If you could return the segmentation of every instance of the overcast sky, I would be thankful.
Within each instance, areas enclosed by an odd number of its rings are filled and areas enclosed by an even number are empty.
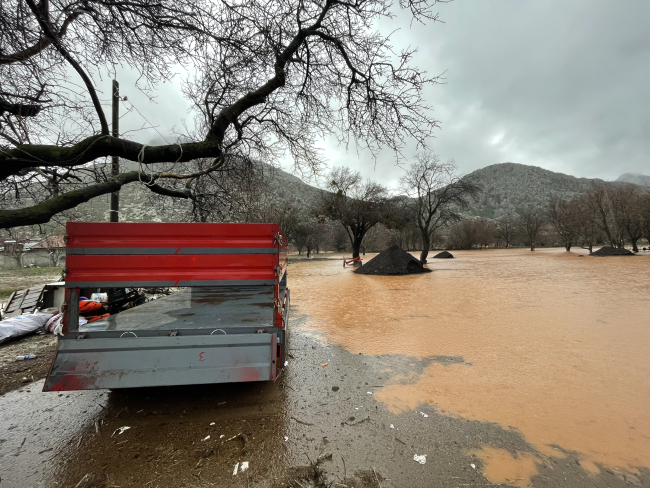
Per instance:
[[[650,0],[603,1],[589,0],[456,0],[438,7],[442,23],[427,26],[409,25],[405,18],[381,25],[382,29],[400,29],[393,40],[396,48],[407,44],[420,48],[415,62],[431,74],[445,73],[447,84],[434,86],[427,90],[426,96],[442,126],[431,146],[443,159],[455,159],[461,174],[500,162],[516,162],[583,177],[614,179],[624,172],[650,173]],[[190,106],[180,93],[179,83],[161,87],[157,104],[151,104],[133,89],[134,78],[124,71],[119,74],[122,90],[165,136]],[[376,164],[369,154],[344,149],[322,141],[330,165],[347,165],[360,170],[370,178],[394,187],[402,172],[389,152],[381,155]],[[121,127],[136,128],[144,121],[133,112],[122,119]],[[158,136],[152,130],[138,136],[139,141]],[[407,157],[415,152],[415,146],[406,149]]]

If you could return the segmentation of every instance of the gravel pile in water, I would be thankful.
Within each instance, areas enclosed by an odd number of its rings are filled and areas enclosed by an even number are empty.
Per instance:
[[[608,246],[605,246],[594,252],[590,256],[631,256],[636,255],[632,251],[622,248],[616,248]]]
[[[443,251],[433,256],[433,258],[440,259],[454,258],[454,257],[450,252],[446,251]]]
[[[422,266],[419,261],[410,254],[404,251],[396,243],[382,252],[355,271],[355,273],[370,275],[400,275],[426,273],[432,271]]]

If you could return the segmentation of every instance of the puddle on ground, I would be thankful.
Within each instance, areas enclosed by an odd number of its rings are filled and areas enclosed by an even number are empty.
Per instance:
[[[429,403],[447,414],[475,420],[496,422],[506,428],[517,428],[533,446],[545,455],[558,455],[554,445],[579,454],[584,470],[595,474],[599,464],[632,470],[636,467],[650,467],[650,382],[650,355],[646,354],[650,338],[650,304],[650,256],[595,258],[550,248],[533,252],[521,249],[457,252],[455,260],[431,260],[432,274],[397,277],[358,276],[335,260],[292,264],[290,272],[293,303],[308,317],[307,326],[324,334],[327,339],[353,352],[370,355],[399,354],[424,358],[447,357],[465,360],[432,362],[421,375],[400,379],[374,393],[395,413],[415,409],[420,403]]]
[[[529,453],[525,453],[519,452],[514,456],[506,450],[486,446],[480,450],[469,452],[481,459],[483,466],[483,473],[488,480],[493,484],[504,484],[522,488],[530,486],[531,477],[538,473],[537,466],[539,459]]]

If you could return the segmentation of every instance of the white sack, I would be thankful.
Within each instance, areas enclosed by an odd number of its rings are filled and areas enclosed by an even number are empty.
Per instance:
[[[0,321],[0,343],[6,342],[7,340],[25,335],[34,332],[40,328],[42,328],[52,316],[52,313],[38,313],[34,314],[23,314]]]

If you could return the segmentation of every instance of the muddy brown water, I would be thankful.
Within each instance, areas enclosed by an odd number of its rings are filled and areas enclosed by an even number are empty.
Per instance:
[[[563,450],[578,452],[581,467],[596,475],[604,465],[634,471],[650,464],[650,256],[596,258],[556,249],[531,251],[519,249],[456,252],[456,259],[428,263],[434,274],[396,277],[361,276],[326,262],[297,264],[291,270],[293,299],[309,317],[308,326],[323,333],[328,340],[352,352],[367,355],[400,354],[422,358],[436,356],[461,357],[463,361],[430,364],[422,374],[394,378],[374,395],[394,413],[416,410],[420,404],[428,404],[447,415],[489,422],[520,431],[528,442],[545,455],[562,457]],[[487,453],[483,461],[507,464],[502,457]],[[525,457],[526,480],[531,474],[531,460]],[[497,476],[493,482],[504,482]]]
[[[277,382],[105,391],[42,393],[42,380],[0,396],[0,486],[62,487],[89,486],[114,487],[297,486],[308,466],[321,458],[328,485],[360,488],[477,486],[596,487],[650,486],[650,388],[649,329],[650,255],[631,258],[588,258],[555,250],[456,252],[457,259],[431,262],[432,274],[386,278],[357,275],[336,259],[295,262],[289,269],[292,305],[288,366]],[[250,470],[233,476],[234,465],[249,461]],[[414,461],[414,456],[426,456],[426,465]],[[86,476],[99,481],[79,485]]]

